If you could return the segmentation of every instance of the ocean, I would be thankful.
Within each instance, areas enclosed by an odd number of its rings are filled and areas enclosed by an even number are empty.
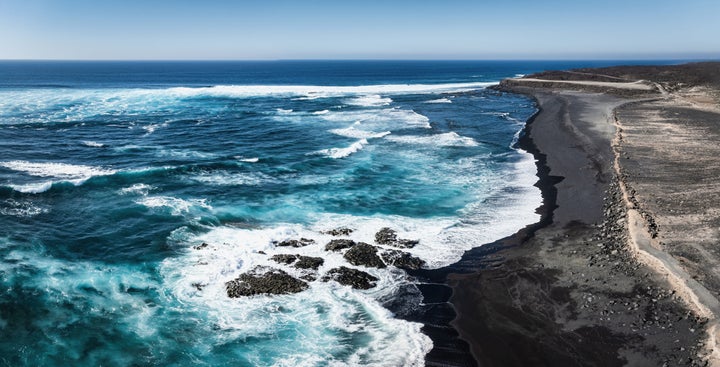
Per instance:
[[[403,296],[402,307],[413,308],[424,302],[411,277],[397,266],[373,267],[350,264],[341,251],[325,251],[325,244],[337,238],[377,245],[382,252],[396,247],[376,243],[375,234],[384,227],[394,230],[399,238],[417,240],[417,246],[401,249],[433,269],[456,263],[466,250],[507,236],[540,218],[535,211],[542,203],[533,156],[515,146],[526,120],[537,111],[532,99],[486,89],[502,79],[544,70],[613,65],[619,62],[388,61],[152,62],[2,61],[0,69],[0,363],[9,366],[347,366],[420,366],[433,344],[417,323],[399,319],[396,298]],[[247,272],[277,268],[308,285],[306,290],[292,294],[228,297],[225,283]],[[376,278],[371,289],[356,289],[328,278],[331,270],[342,266],[362,271]],[[271,259],[279,253],[323,258],[317,270],[297,267]],[[279,246],[282,241],[304,239],[310,245],[299,247]],[[341,227],[353,232],[336,237],[326,232]]]

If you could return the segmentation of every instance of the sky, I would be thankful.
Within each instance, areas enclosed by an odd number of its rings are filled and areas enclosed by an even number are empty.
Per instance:
[[[234,0],[117,0],[0,0],[0,59],[181,60],[350,59],[697,59],[720,59],[720,0],[606,0],[600,1],[578,0],[359,0]]]

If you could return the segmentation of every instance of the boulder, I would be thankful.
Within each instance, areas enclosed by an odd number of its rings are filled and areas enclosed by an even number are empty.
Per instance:
[[[295,278],[281,270],[272,268],[258,266],[249,272],[242,274],[237,278],[225,283],[228,297],[234,298],[262,294],[282,294],[297,293],[307,289],[309,285],[301,280]]]
[[[283,264],[289,265],[296,261],[299,255],[283,254],[272,255],[271,260],[272,260],[278,263]]]
[[[377,254],[377,247],[364,243],[358,243],[347,251],[344,255],[344,258],[351,264],[358,266],[363,266],[379,268],[386,268],[385,264]]]
[[[403,248],[412,248],[420,242],[418,240],[398,239],[395,231],[387,227],[384,227],[377,232],[375,236],[375,241],[377,244]]]
[[[411,270],[417,270],[421,268],[426,264],[425,261],[417,257],[413,256],[409,253],[402,251],[393,249],[384,251],[381,255],[382,258],[386,264],[392,265],[402,269]]]
[[[344,227],[340,227],[340,228],[333,229],[326,231],[325,231],[321,233],[328,234],[334,236],[347,236],[353,232],[355,230],[348,228]]]
[[[336,240],[332,240],[326,245],[325,250],[328,251],[338,251],[343,249],[350,248],[356,245],[357,244],[353,241],[348,239],[334,239]]]
[[[316,270],[324,264],[324,259],[320,257],[298,256],[298,261],[293,265],[297,268],[302,269],[311,269]]]
[[[332,269],[321,279],[324,281],[334,280],[343,285],[348,285],[355,289],[367,289],[375,287],[376,283],[379,279],[365,272],[358,270],[341,266],[341,267]]]
[[[285,240],[275,244],[277,245],[275,246],[286,247],[296,247],[294,248],[307,246],[315,243],[315,241],[311,239],[302,238],[299,240],[292,239],[290,240]]]

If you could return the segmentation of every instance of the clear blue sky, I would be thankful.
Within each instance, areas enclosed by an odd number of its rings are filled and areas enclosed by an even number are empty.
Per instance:
[[[398,0],[293,0],[232,1],[228,0],[117,0],[0,0],[0,59],[337,59],[453,59],[634,58],[720,58],[720,0],[613,0],[595,1],[573,0]]]

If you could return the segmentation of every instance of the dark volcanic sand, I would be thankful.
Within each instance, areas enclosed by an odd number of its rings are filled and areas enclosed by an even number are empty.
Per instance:
[[[460,262],[450,267],[433,271],[417,272],[416,276],[441,284],[425,286],[426,306],[418,319],[426,323],[425,330],[433,339],[435,347],[427,358],[428,365],[445,366],[648,366],[703,365],[707,362],[698,357],[703,345],[705,320],[695,316],[663,276],[637,261],[635,255],[628,247],[627,206],[618,187],[613,161],[612,140],[615,136],[613,109],[640,95],[613,90],[606,94],[574,92],[557,83],[540,88],[527,88],[514,84],[504,89],[534,96],[541,110],[528,125],[522,145],[539,159],[540,183],[544,198],[543,221],[503,240],[468,251]],[[710,69],[720,71],[720,64],[700,64],[684,85],[682,73],[693,68],[668,66],[663,79],[649,78],[659,70],[633,67],[631,71],[663,86],[666,91],[681,91],[686,86],[713,88],[699,82]],[[666,197],[665,206],[670,208],[674,201],[651,185],[653,176],[629,163],[627,167],[621,163],[624,181],[635,176],[634,186],[648,184],[635,195],[650,202],[660,194]],[[687,124],[720,133],[720,122],[696,111],[680,113]],[[674,192],[682,191],[682,182],[700,180],[709,195],[719,194],[712,182],[690,177],[676,181],[671,173],[660,175],[666,185],[678,184]],[[633,73],[621,68],[616,68],[586,80],[609,81],[614,77],[633,80]],[[620,119],[646,112],[635,109],[648,101],[625,106],[617,111]],[[450,301],[454,309],[444,302],[447,293],[441,285],[446,278],[453,291]],[[703,208],[717,214],[720,203],[710,197]],[[663,129],[656,129],[649,139],[665,141]],[[663,164],[661,157],[645,154],[646,163]],[[716,260],[699,261],[702,256],[694,252],[697,266],[712,265]],[[706,160],[693,166],[693,173],[713,160]],[[453,323],[461,338],[446,323],[456,313]],[[640,129],[632,136],[642,142],[644,131]],[[641,95],[658,99],[659,91]],[[707,276],[711,286],[717,284],[713,277]],[[689,228],[673,227],[681,234]],[[717,250],[704,247],[718,258]],[[464,356],[468,347],[474,358]],[[627,145],[624,152],[631,152],[634,146]],[[583,80],[577,73],[572,80]],[[683,111],[669,110],[669,114]]]

